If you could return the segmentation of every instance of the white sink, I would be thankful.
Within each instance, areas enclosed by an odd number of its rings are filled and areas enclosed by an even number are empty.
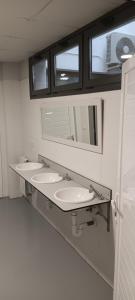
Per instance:
[[[63,178],[57,173],[42,173],[34,175],[31,179],[33,182],[40,183],[53,183],[61,181]]]
[[[72,203],[76,203],[89,202],[87,201],[93,200],[95,193],[93,192],[90,193],[88,189],[79,187],[69,187],[67,188],[63,188],[56,191],[54,195],[55,199],[61,201],[61,202]]]
[[[16,166],[16,170],[23,171],[27,171],[41,169],[44,165],[42,163],[34,162],[28,162],[24,163],[21,163]]]

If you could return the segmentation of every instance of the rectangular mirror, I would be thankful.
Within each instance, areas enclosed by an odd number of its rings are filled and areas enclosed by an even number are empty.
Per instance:
[[[56,105],[56,106],[49,104],[41,108],[41,115],[42,137],[44,139],[49,140],[60,143],[65,144],[69,146],[75,147],[91,151],[96,152],[102,153],[102,125],[103,119],[102,121],[103,109],[103,100],[99,99],[95,99],[85,102],[79,102],[78,104]]]

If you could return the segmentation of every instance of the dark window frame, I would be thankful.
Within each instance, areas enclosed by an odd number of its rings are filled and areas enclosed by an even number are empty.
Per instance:
[[[39,53],[38,53],[29,59],[29,75],[30,91],[30,97],[31,99],[38,98],[45,96],[50,94],[51,90],[51,76],[50,67],[51,69],[50,55],[49,51],[43,51]],[[32,69],[33,65],[43,59],[47,59],[48,61],[48,88],[36,90],[34,90],[33,82]]]
[[[44,98],[61,96],[81,94],[108,91],[117,90],[121,90],[121,75],[107,75],[102,74],[100,79],[99,76],[94,76],[94,78],[89,79],[89,63],[90,65],[89,56],[89,38],[95,37],[103,34],[115,28],[123,25],[135,19],[135,1],[127,1],[127,2],[118,7],[114,9],[110,12],[102,16],[96,20],[88,24],[64,38],[56,42],[29,58],[29,74],[30,96],[31,99]],[[69,43],[69,47],[76,44],[76,40],[79,36],[81,40],[80,65],[81,69],[80,76],[81,84],[76,84],[74,83],[70,85],[64,85],[56,87],[54,85],[54,78],[53,55],[61,50],[63,46]],[[32,66],[34,58],[39,55],[45,55],[48,54],[48,74],[49,76],[48,81],[49,85],[49,89],[41,90],[37,91],[33,91],[32,80]]]
[[[81,89],[82,87],[82,77],[83,71],[82,58],[82,50],[83,46],[82,39],[82,34],[78,34],[80,35],[76,35],[72,38],[67,38],[59,42],[51,51],[51,83],[52,93],[54,93],[67,92],[67,91]],[[77,83],[67,84],[59,86],[55,86],[55,55],[57,55],[57,54],[67,50],[78,45],[79,47],[79,82]]]

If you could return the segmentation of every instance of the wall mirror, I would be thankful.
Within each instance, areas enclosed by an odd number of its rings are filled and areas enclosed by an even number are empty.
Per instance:
[[[42,107],[41,108],[41,118],[42,134],[42,138],[48,140],[68,145],[69,146],[75,147],[95,152],[102,153],[102,141],[103,119],[103,100],[97,98],[92,100],[79,102],[65,105],[63,104],[59,105],[53,104],[48,104]]]

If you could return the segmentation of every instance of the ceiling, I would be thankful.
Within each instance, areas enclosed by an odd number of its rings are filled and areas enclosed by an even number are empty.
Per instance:
[[[20,61],[30,56],[39,50],[60,39],[107,12],[125,2],[124,0],[53,0],[0,0],[0,61]]]

